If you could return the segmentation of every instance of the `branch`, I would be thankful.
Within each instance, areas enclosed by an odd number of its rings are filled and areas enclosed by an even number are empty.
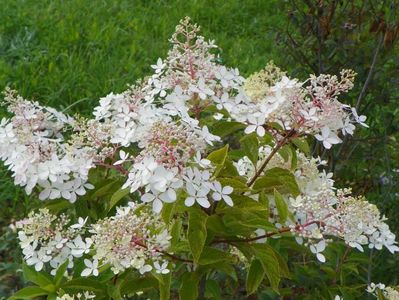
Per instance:
[[[251,242],[265,238],[267,238],[275,235],[278,234],[289,232],[292,230],[298,231],[304,228],[313,224],[318,224],[322,225],[325,223],[322,221],[312,221],[302,225],[298,224],[294,228],[288,227],[284,227],[274,232],[270,232],[263,235],[257,236],[252,238],[236,239],[230,239],[232,240],[226,239],[216,240],[211,243],[224,243],[231,244],[229,243],[247,242]]]
[[[260,176],[271,159],[277,152],[280,148],[286,144],[290,138],[294,136],[295,132],[295,129],[291,129],[284,137],[283,139],[279,141],[272,151],[268,156],[263,162],[261,166],[247,184],[248,187],[251,187],[259,176]]]
[[[366,80],[364,84],[357,100],[355,108],[358,110],[362,99],[363,99],[366,93],[368,87],[372,78],[376,64],[379,52],[381,48],[383,41],[383,35],[380,35],[375,51],[373,57],[372,61]]]
[[[179,257],[162,250],[156,249],[154,249],[155,252],[160,253],[173,259],[174,260],[189,263],[193,263],[193,261],[188,259],[182,258]],[[135,244],[146,249],[148,249],[148,247],[143,243],[138,240],[133,238],[132,241]]]
[[[96,165],[101,166],[102,166],[108,169],[112,169],[116,170],[124,175],[128,175],[129,173],[130,172],[125,169],[120,165],[114,165],[108,164],[101,162],[95,162]]]

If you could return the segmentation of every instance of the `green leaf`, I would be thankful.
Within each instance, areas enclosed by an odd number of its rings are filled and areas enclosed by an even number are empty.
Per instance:
[[[165,223],[168,224],[169,224],[172,217],[176,210],[176,202],[172,203],[164,203],[163,206],[161,213],[162,218]]]
[[[69,289],[86,290],[96,292],[105,292],[104,289],[105,288],[104,284],[94,279],[86,278],[77,278],[69,281],[61,285],[62,289]]]
[[[259,142],[256,134],[254,133],[250,133],[252,134],[246,135],[242,138],[240,140],[241,147],[244,152],[245,155],[251,160],[254,165],[256,165],[258,160]]]
[[[237,122],[227,122],[219,121],[213,126],[211,130],[212,134],[219,135],[217,136],[223,137],[237,131],[245,128],[246,127],[243,123]]]
[[[12,296],[8,299],[34,299],[35,297],[44,296],[48,294],[48,291],[45,290],[39,287],[31,286],[33,287],[26,287],[18,291]]]
[[[111,197],[109,204],[108,212],[109,211],[119,202],[119,201],[130,193],[130,189],[128,188],[124,189],[120,189],[115,192]]]
[[[145,277],[136,277],[134,278],[128,277],[123,280],[120,286],[120,290],[121,294],[132,294],[138,292],[147,290],[153,288],[158,288],[158,280],[152,276],[147,276]]]
[[[226,158],[226,159],[223,167],[218,175],[218,176],[223,177],[235,177],[239,176],[239,174],[237,170],[232,161],[228,158]]]
[[[71,207],[72,204],[67,200],[62,199],[58,199],[56,200],[48,201],[45,203],[45,207],[49,209],[49,211],[55,214],[57,214],[62,211],[70,207]]]
[[[227,156],[229,146],[227,143],[224,147],[214,151],[209,154],[207,158],[208,159],[213,163],[217,165],[221,165],[224,164],[225,161]]]
[[[282,224],[284,224],[287,219],[288,215],[288,208],[287,204],[281,194],[276,190],[274,190],[274,195],[276,207],[279,215],[281,225]]]
[[[52,293],[47,296],[47,300],[56,300],[57,298],[57,294],[56,293]]]
[[[265,275],[265,272],[261,262],[257,259],[253,259],[251,263],[250,267],[247,273],[246,286],[247,295],[253,294],[256,291],[263,280]]]
[[[180,239],[182,226],[182,221],[180,218],[175,220],[171,228],[170,233],[172,238],[171,239],[171,244],[173,245],[177,243]]]
[[[69,260],[66,260],[63,264],[59,266],[57,270],[54,278],[54,282],[56,286],[59,286],[63,278],[68,266]]]
[[[295,170],[297,167],[298,161],[296,149],[295,149],[292,147],[290,147],[291,151],[291,170]]]
[[[188,240],[190,249],[194,259],[194,262],[197,263],[200,257],[204,247],[207,235],[206,224],[208,216],[200,210],[193,210],[189,212],[188,227]]]
[[[109,182],[109,180],[104,180],[102,183],[95,187],[97,188],[92,196],[93,200],[94,199],[98,197],[101,197],[111,193],[117,188],[119,181],[120,180],[113,180]]]
[[[205,297],[217,300],[221,300],[221,294],[222,294],[218,283],[217,281],[212,279],[208,279],[206,282],[205,289]]]
[[[278,288],[280,280],[280,274],[279,261],[275,254],[275,252],[272,247],[266,244],[253,244],[252,247],[255,253],[255,257],[261,262],[267,277],[269,280],[272,289],[278,293]]]
[[[48,275],[44,273],[40,272],[38,272],[32,267],[25,265],[22,266],[24,278],[28,281],[29,281],[41,287],[47,286],[53,284],[52,278]]]
[[[209,247],[205,247],[202,252],[198,262],[199,265],[205,265],[214,263],[222,261],[230,260],[231,258],[228,253],[215,248]]]
[[[220,172],[223,168],[226,160],[229,147],[229,146],[227,143],[223,148],[216,150],[209,154],[207,158],[209,160],[216,166],[214,173],[214,176],[217,177]]]
[[[294,196],[299,196],[300,192],[298,185],[293,174],[289,170],[276,167],[271,169],[267,170],[262,177],[258,178],[254,184],[253,189],[258,191],[263,190],[267,193],[273,193],[274,189],[278,190],[282,194],[286,194],[288,193]]]
[[[239,181],[240,177],[235,177],[237,178],[218,178],[218,180],[221,184],[223,186],[228,186],[226,185],[233,187],[235,193],[241,193],[249,190],[249,189],[246,184],[246,183],[240,180]]]
[[[154,274],[154,276],[158,281],[159,286],[160,300],[166,300],[170,299],[170,291],[171,277],[171,273],[167,274]]]
[[[299,150],[306,154],[310,154],[310,148],[305,138],[295,138],[291,140],[291,141]]]
[[[242,253],[249,259],[253,259],[253,256],[260,261],[262,265],[266,275],[270,283],[271,287],[275,292],[279,293],[278,287],[281,277],[280,272],[279,261],[277,257],[273,248],[267,244],[263,243],[257,243],[251,244],[243,243],[241,244],[237,244],[237,246]]]
[[[198,297],[198,289],[200,278],[201,278],[199,274],[195,272],[190,272],[192,273],[185,273],[182,277],[181,283],[182,282],[179,292],[179,296],[180,300],[196,300]]]
[[[286,162],[289,160],[291,153],[290,147],[287,145],[283,146],[278,152],[278,153],[284,160]]]
[[[260,190],[258,202],[263,205],[263,206],[267,208],[267,212],[268,216],[270,212],[269,200],[266,195],[264,191],[262,190],[261,192]]]

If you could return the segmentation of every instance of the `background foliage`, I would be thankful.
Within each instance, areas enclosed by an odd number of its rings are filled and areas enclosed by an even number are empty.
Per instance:
[[[399,47],[397,42],[399,10],[398,1],[276,1],[215,1],[208,0],[188,1],[173,0],[169,1],[98,1],[76,0],[66,1],[0,0],[0,90],[8,85],[18,90],[24,97],[38,100],[44,104],[61,109],[70,114],[78,113],[87,114],[102,96],[112,91],[119,92],[125,89],[126,85],[149,73],[149,66],[160,56],[164,56],[169,45],[167,40],[179,20],[187,14],[200,25],[204,36],[214,39],[221,48],[220,59],[228,66],[239,66],[242,73],[248,75],[262,68],[271,59],[295,77],[304,78],[307,73],[336,73],[343,68],[353,68],[358,74],[355,88],[347,99],[347,103],[358,107],[360,113],[368,115],[370,128],[357,133],[352,140],[330,153],[328,158],[340,184],[352,186],[356,194],[364,194],[379,206],[389,219],[395,233],[399,234],[398,184],[399,174],[398,140],[399,136]],[[330,250],[328,263],[321,270],[317,264],[299,264],[300,258],[290,266],[299,289],[311,290],[314,297],[327,286],[338,281],[349,286],[359,276],[363,282],[370,281],[397,284],[395,277],[399,270],[399,257],[390,256],[384,251],[377,255],[372,253],[358,254],[347,253],[345,247],[337,246]],[[15,238],[7,228],[9,223],[26,215],[36,204],[27,198],[23,192],[15,188],[3,167],[0,179],[0,225],[2,233],[0,245],[0,296],[6,296],[25,284],[18,272],[20,259]],[[340,293],[357,297],[350,289]],[[313,154],[326,155],[315,146]]]

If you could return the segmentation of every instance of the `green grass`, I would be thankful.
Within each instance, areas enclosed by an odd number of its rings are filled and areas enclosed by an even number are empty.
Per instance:
[[[256,0],[243,2],[239,0],[221,1],[201,0],[181,1],[177,0],[169,1],[104,1],[82,0],[55,1],[19,0],[1,0],[0,23],[0,90],[8,85],[18,90],[24,97],[36,99],[42,103],[62,109],[67,108],[68,113],[80,112],[89,113],[100,97],[112,91],[117,92],[124,90],[128,84],[150,73],[150,64],[155,62],[157,58],[165,56],[169,47],[168,40],[179,20],[187,15],[202,27],[202,33],[208,39],[215,39],[217,44],[222,48],[221,56],[225,64],[239,67],[245,75],[263,67],[268,60],[282,56],[273,51],[273,37],[270,33],[274,22],[281,20],[275,9],[278,0]]]
[[[112,91],[117,92],[125,90],[128,85],[151,73],[150,65],[159,57],[165,57],[170,45],[168,41],[180,19],[189,16],[202,27],[202,34],[208,39],[214,39],[221,48],[220,56],[225,64],[238,67],[245,75],[262,68],[269,60],[280,57],[273,46],[272,28],[275,23],[282,19],[275,9],[278,0],[255,0],[243,2],[239,0],[220,1],[212,0],[135,1],[131,0],[106,1],[80,0],[57,1],[49,0],[0,0],[0,91],[9,85],[27,99],[33,99],[71,114],[78,113],[89,115],[99,99]],[[9,212],[0,215],[7,222],[11,213],[10,208],[15,214],[15,204],[20,202],[23,192],[17,192],[8,173],[1,167],[0,182],[0,204]],[[20,214],[26,214],[26,207]],[[4,107],[0,114],[4,115]]]

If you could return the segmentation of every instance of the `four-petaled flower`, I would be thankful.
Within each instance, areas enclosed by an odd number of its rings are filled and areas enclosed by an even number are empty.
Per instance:
[[[233,206],[233,203],[231,198],[229,195],[233,192],[233,188],[229,186],[224,186],[223,189],[220,183],[216,181],[213,185],[214,192],[212,196],[215,201],[220,201],[222,198],[225,202],[225,203],[229,205],[229,206]]]
[[[83,277],[87,277],[91,275],[91,274],[94,276],[98,276],[99,273],[98,268],[98,260],[96,259],[92,260],[94,261],[87,260],[89,259],[84,259],[84,263],[86,267],[82,272],[81,275]]]

